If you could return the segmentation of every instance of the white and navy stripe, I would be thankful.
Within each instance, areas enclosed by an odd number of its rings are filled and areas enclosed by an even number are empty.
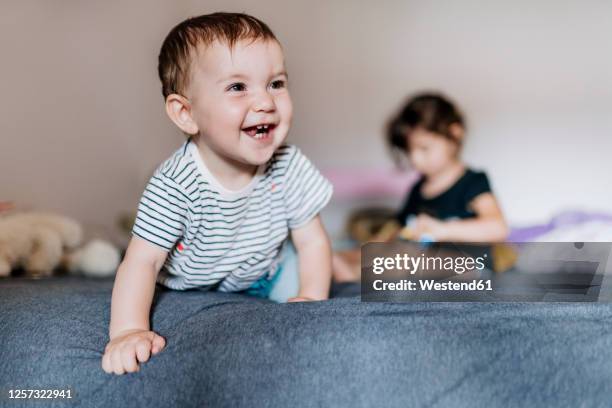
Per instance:
[[[289,230],[305,225],[325,206],[331,197],[333,188],[297,147],[290,145],[281,146],[267,163],[259,167],[251,183],[241,191],[231,191],[224,188],[207,169],[193,141],[188,140],[168,159],[159,166],[149,181],[141,198],[132,233],[169,252],[164,266],[158,276],[158,282],[170,288],[182,290],[197,287],[216,287],[221,291],[238,291],[246,289],[262,276],[275,271],[281,247],[288,237]]]

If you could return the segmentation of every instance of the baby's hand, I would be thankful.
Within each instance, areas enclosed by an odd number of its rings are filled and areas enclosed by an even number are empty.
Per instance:
[[[126,373],[139,371],[139,362],[143,363],[149,360],[151,354],[155,355],[161,351],[165,346],[165,339],[152,331],[136,329],[121,333],[107,344],[102,360],[102,367],[105,372],[110,373],[114,373],[120,375]]]

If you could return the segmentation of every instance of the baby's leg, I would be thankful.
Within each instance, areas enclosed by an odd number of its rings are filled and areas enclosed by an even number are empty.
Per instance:
[[[351,250],[334,253],[332,258],[333,278],[335,282],[352,282],[359,281],[361,276],[361,252],[359,248]]]
[[[268,298],[273,301],[280,303],[285,303],[289,298],[296,297],[299,291],[299,269],[297,253],[296,249],[290,241],[287,241],[284,246],[281,252],[281,262],[280,269],[276,272],[280,274],[276,279]]]

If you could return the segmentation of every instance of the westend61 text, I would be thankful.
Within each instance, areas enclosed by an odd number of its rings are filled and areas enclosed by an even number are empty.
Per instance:
[[[395,282],[386,282],[382,280],[375,280],[373,283],[373,289],[377,291],[414,291],[418,290],[427,291],[492,291],[491,280],[474,280],[466,282],[438,282],[434,280],[428,280],[422,279],[417,281],[417,282],[403,279]]]

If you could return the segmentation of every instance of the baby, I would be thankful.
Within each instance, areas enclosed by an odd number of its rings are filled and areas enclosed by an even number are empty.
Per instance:
[[[332,195],[332,186],[296,147],[284,144],[292,120],[292,104],[287,86],[288,79],[281,45],[267,25],[250,15],[231,13],[216,13],[188,19],[171,30],[161,48],[158,66],[167,115],[189,139],[156,169],[142,196],[126,255],[117,272],[112,295],[109,341],[102,359],[102,368],[108,373],[122,374],[139,370],[139,365],[166,347],[164,338],[149,329],[149,314],[156,283],[175,290],[200,288],[268,297],[283,269],[281,250],[290,235],[299,259],[299,289],[288,301],[322,300],[327,298],[331,279],[331,251],[329,239],[318,215]]]

